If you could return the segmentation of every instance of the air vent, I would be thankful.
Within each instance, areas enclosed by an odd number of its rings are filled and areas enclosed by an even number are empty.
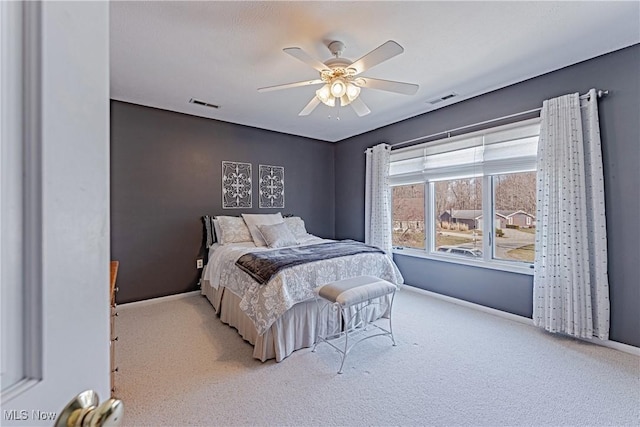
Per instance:
[[[206,107],[217,109],[221,108],[220,107],[219,105],[212,104],[202,101],[192,98],[189,100],[189,104],[190,103]]]
[[[458,94],[453,92],[448,94],[447,94],[440,97],[429,100],[426,102],[432,105],[438,104],[439,103],[450,99],[454,97],[458,96]]]

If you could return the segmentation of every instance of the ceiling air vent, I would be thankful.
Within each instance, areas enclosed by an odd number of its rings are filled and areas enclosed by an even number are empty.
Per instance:
[[[448,94],[447,94],[440,97],[429,100],[426,102],[432,105],[438,104],[439,103],[450,99],[454,97],[458,96],[458,94],[453,92]]]
[[[202,101],[192,98],[189,100],[189,104],[190,103],[206,107],[217,109],[221,108],[220,107],[219,105],[212,104]]]

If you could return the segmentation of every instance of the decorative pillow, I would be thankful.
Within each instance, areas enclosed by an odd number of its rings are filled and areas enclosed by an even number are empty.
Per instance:
[[[271,225],[281,223],[284,221],[280,212],[274,214],[242,214],[242,215],[251,235],[256,246],[267,246],[258,228],[256,228],[260,225]]]
[[[304,221],[299,217],[288,217],[284,218],[284,222],[289,228],[295,237],[298,238],[307,237],[308,235],[305,225]]]
[[[222,244],[232,243],[249,242],[253,240],[250,232],[242,217],[224,216],[216,216],[221,233],[217,240]]]
[[[298,242],[285,223],[277,223],[279,224],[267,225],[259,225],[258,228],[262,236],[268,247],[275,248],[296,245]]]

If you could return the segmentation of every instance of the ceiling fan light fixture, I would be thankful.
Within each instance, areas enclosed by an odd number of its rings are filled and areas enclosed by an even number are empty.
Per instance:
[[[332,95],[337,98],[341,98],[346,92],[347,88],[347,84],[345,80],[341,77],[336,77],[331,81],[331,85],[330,87],[331,91],[331,95]]]
[[[326,84],[316,91],[316,95],[320,101],[327,105],[331,106],[335,105],[335,100],[331,93],[330,87],[329,84]]]
[[[359,96],[361,89],[357,86],[351,83],[348,83],[347,86],[346,91],[346,95],[348,98],[350,102],[357,98]]]

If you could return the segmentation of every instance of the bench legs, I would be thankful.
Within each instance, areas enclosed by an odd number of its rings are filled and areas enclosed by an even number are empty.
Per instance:
[[[353,348],[357,344],[367,339],[379,336],[388,336],[392,340],[393,346],[397,346],[395,340],[392,327],[392,311],[395,292],[393,292],[390,297],[389,308],[389,328],[385,329],[369,320],[366,308],[376,305],[387,305],[383,302],[375,302],[371,300],[365,302],[354,306],[346,306],[344,307],[337,303],[332,303],[316,296],[317,310],[316,337],[312,351],[314,353],[320,341],[325,342],[334,348],[337,352],[341,353],[341,363],[338,374],[342,374],[345,361],[348,354]],[[323,313],[327,309],[340,310],[341,314],[342,324],[338,330],[329,335],[327,330],[324,335],[320,334],[320,326]],[[354,340],[357,334],[364,333],[370,325],[380,331],[373,334],[369,334],[357,340],[350,345],[350,335]],[[330,341],[339,338],[344,335],[344,346],[339,347]]]

